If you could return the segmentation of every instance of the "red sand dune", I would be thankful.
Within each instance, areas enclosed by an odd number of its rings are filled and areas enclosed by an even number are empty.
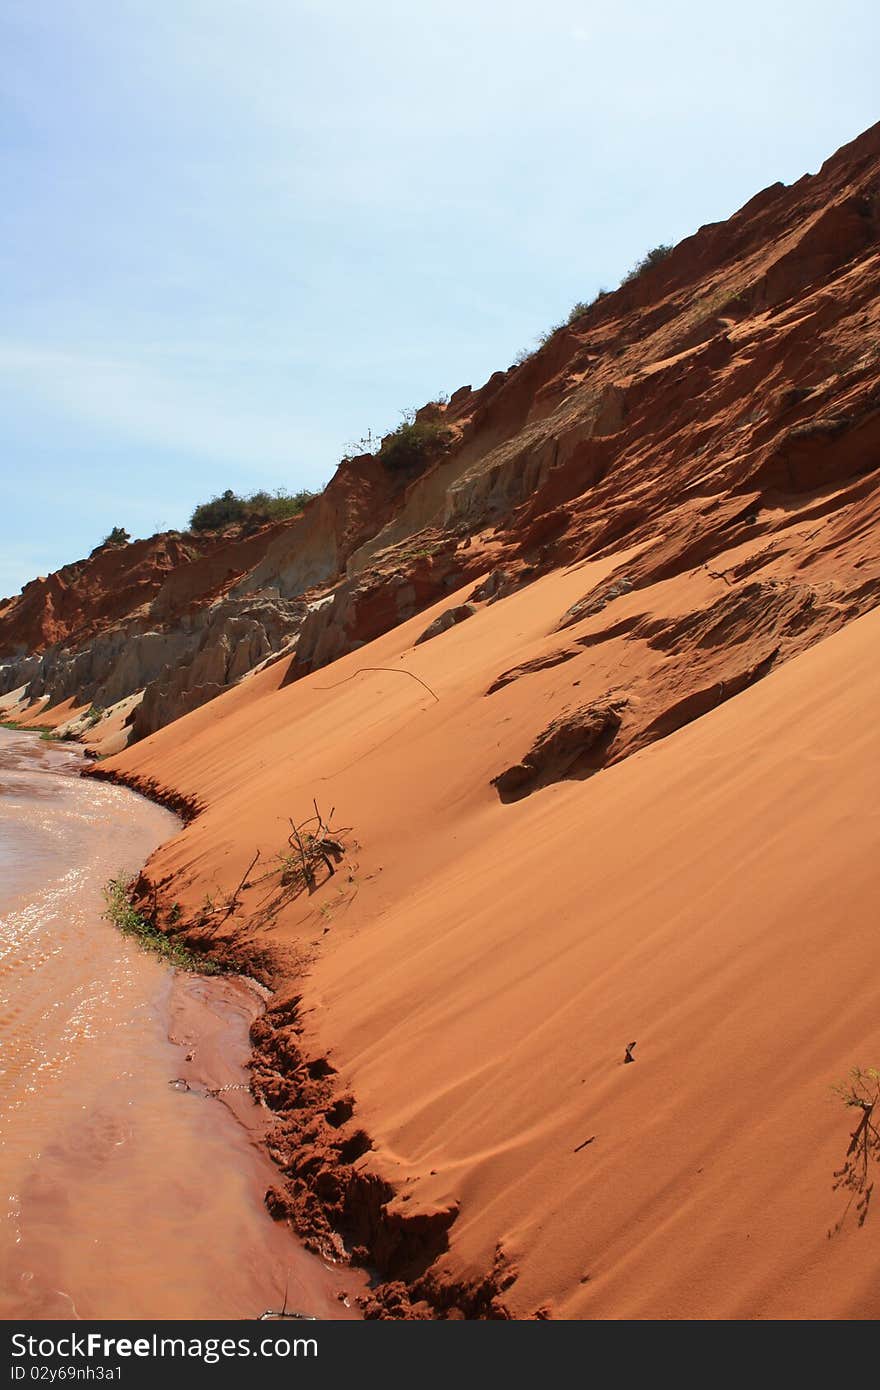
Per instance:
[[[844,1213],[847,1195],[831,1188],[854,1124],[830,1088],[851,1069],[880,1059],[875,801],[880,614],[864,617],[701,719],[593,777],[552,784],[513,804],[502,804],[490,779],[520,756],[546,704],[553,711],[572,675],[565,664],[485,694],[499,672],[542,646],[551,623],[613,566],[607,561],[555,572],[415,650],[424,615],[322,671],[281,689],[277,666],[124,754],[108,769],[158,784],[206,808],[149,866],[166,911],[176,899],[193,915],[206,891],[232,890],[258,847],[266,860],[286,841],[287,817],[304,820],[313,800],[351,831],[345,865],[310,898],[297,897],[259,939],[287,950],[286,975],[302,998],[294,1024],[284,1012],[257,1069],[284,1071],[284,1048],[332,1063],[332,1076],[283,1098],[278,1153],[290,1160],[307,1140],[310,1169],[291,1184],[294,1210],[312,1220],[302,1192],[339,1167],[330,1145],[363,1129],[372,1141],[349,1184],[347,1223],[385,1254],[389,1275],[468,1310],[565,1317],[873,1317],[880,1266],[871,1219],[860,1229],[851,1210],[838,1234],[827,1234]],[[354,1097],[353,1117],[337,1129],[320,1118],[340,1096]],[[382,1211],[363,1214],[377,1196],[362,1174],[376,1173],[395,1190]],[[237,917],[245,920],[263,889],[245,890]],[[635,1066],[623,1065],[625,1044],[635,1039]]]

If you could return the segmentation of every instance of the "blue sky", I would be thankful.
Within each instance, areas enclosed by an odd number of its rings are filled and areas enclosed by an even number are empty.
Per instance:
[[[185,523],[195,503],[225,488],[319,487],[328,480],[347,441],[396,425],[399,411],[467,383],[477,386],[583,297],[615,283],[646,248],[722,218],[776,178],[791,182],[880,117],[876,77],[880,7],[855,1],[742,0],[734,7],[670,0],[663,3],[479,0],[4,0],[0,4],[0,448],[0,594],[85,554],[117,523],[138,535]]]

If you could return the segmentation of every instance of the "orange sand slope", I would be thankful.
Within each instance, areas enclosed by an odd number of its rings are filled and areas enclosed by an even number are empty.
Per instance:
[[[880,1253],[872,1214],[860,1229],[851,1208],[838,1234],[827,1235],[846,1210],[846,1194],[831,1188],[855,1121],[829,1089],[854,1066],[880,1063],[877,787],[880,611],[864,616],[699,720],[588,779],[559,782],[503,805],[490,779],[519,759],[567,697],[580,704],[634,659],[629,638],[517,680],[487,696],[500,672],[559,646],[555,625],[568,607],[621,562],[619,556],[554,572],[420,647],[412,644],[445,603],[323,670],[285,687],[282,662],[110,761],[108,768],[198,801],[203,813],[149,863],[166,909],[176,899],[191,913],[207,893],[234,887],[257,847],[268,860],[316,799],[357,840],[347,870],[285,909],[265,939],[289,947],[290,976],[304,964],[305,1049],[330,1058],[374,1146],[357,1164],[393,1183],[400,1212],[460,1208],[434,1273],[454,1279],[486,1273],[499,1251],[519,1273],[503,1297],[515,1316],[716,1318],[876,1316],[880,1305]],[[419,675],[440,699],[404,675],[364,671],[382,665]],[[625,1045],[635,1039],[635,1066],[622,1065]],[[256,905],[256,890],[243,893],[243,916]]]

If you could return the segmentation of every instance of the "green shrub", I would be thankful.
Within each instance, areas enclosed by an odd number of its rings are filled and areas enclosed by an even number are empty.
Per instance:
[[[417,421],[413,412],[407,412],[400,426],[383,440],[378,456],[389,471],[400,472],[421,470],[447,450],[453,434],[440,420],[432,419]]]
[[[602,287],[591,301],[579,301],[574,304],[565,320],[552,326],[538,335],[535,340],[535,347],[523,349],[515,358],[513,365],[519,366],[530,360],[558,333],[564,328],[571,325],[584,315],[599,301],[607,296],[610,292]]]
[[[660,244],[647,252],[622,279],[621,285],[626,285],[637,279],[646,271],[661,263],[674,249],[672,245]]]
[[[115,526],[102,541],[102,546],[111,545],[120,545],[127,544],[131,539],[128,531],[124,527]]]
[[[562,323],[558,323],[541,332],[537,337],[537,350],[545,346],[565,325]]]
[[[593,298],[588,301],[579,301],[575,303],[570,311],[566,322],[569,326],[585,314],[597,303],[608,296],[610,292],[604,288],[600,288]]]
[[[233,525],[259,525],[297,515],[303,511],[306,505],[316,494],[305,489],[292,494],[281,488],[272,493],[261,490],[246,496],[236,494],[231,488],[225,492],[196,507],[190,519],[190,530],[198,532],[221,530]]]
[[[514,359],[513,366],[520,366],[529,361],[566,325],[558,323],[537,335],[535,339],[535,346],[522,349]]]

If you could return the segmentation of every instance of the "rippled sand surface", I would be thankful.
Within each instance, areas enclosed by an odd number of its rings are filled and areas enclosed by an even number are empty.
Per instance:
[[[246,1086],[247,1027],[259,1004],[241,983],[175,974],[103,921],[101,887],[118,870],[135,870],[178,825],[173,815],[126,790],[79,777],[80,753],[41,742],[38,736],[0,730],[0,1318],[251,1317],[280,1304],[288,1284],[290,1306],[324,1317],[347,1315],[336,1296],[347,1277],[304,1252],[285,1228],[270,1221],[261,1199],[275,1171],[254,1143],[256,1108],[243,1088],[227,1093],[232,1106],[204,1095],[206,1085]],[[193,1078],[191,1091],[168,1084],[181,1074]]]

